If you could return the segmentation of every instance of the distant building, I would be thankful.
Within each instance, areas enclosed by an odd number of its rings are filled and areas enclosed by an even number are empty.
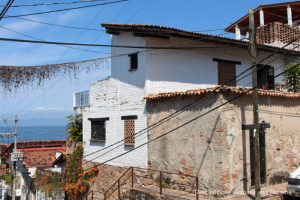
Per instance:
[[[213,189],[225,191],[249,190],[253,184],[254,163],[253,158],[253,131],[242,130],[242,124],[252,124],[252,109],[251,92],[167,135],[157,140],[153,140],[197,116],[203,114],[240,95],[251,88],[251,70],[238,77],[237,76],[252,67],[248,48],[247,33],[248,19],[247,15],[228,27],[226,31],[236,33],[236,39],[187,31],[174,28],[152,25],[106,24],[102,25],[112,37],[111,77],[95,83],[90,86],[89,92],[75,93],[74,110],[83,114],[83,139],[85,160],[120,167],[146,167],[174,172],[182,172],[200,177],[201,189]],[[258,34],[258,77],[260,113],[261,120],[272,123],[266,134],[261,134],[261,182],[267,185],[279,183],[287,173],[295,169],[300,161],[300,144],[298,139],[300,104],[300,94],[289,92],[286,86],[285,74],[274,77],[285,69],[285,65],[300,58],[299,40],[295,40],[299,35],[298,21],[300,14],[300,2],[294,2],[260,6],[254,12]],[[148,130],[147,128],[176,112],[181,112],[158,126]],[[116,45],[145,47],[143,48],[121,48]],[[127,154],[132,149],[149,141],[151,142]],[[197,101],[199,102],[191,108],[187,106]],[[112,160],[109,159],[122,154],[124,155]],[[115,142],[124,141],[111,147]],[[267,59],[271,55],[276,55]]]
[[[66,151],[66,140],[59,140],[55,141],[37,141],[17,142],[17,151],[23,153],[23,160],[17,167],[17,188],[16,192],[17,196],[21,199],[45,199],[45,194],[37,188],[36,191],[32,186],[32,181],[35,177],[37,170],[41,170],[45,171],[49,170],[61,173],[64,171],[65,163],[64,155]],[[13,151],[14,147],[14,142],[2,152],[2,156],[6,158],[6,162],[12,166],[11,158],[10,155]]]

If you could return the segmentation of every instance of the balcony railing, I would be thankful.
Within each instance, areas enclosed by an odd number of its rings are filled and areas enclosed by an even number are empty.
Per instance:
[[[90,105],[89,92],[90,91],[86,91],[82,92],[74,93],[73,102],[73,107],[86,107]]]
[[[289,44],[287,48],[294,48],[295,45],[299,45],[300,43],[300,42],[295,40],[300,36],[300,30],[298,27],[292,26],[278,22],[273,22],[257,28],[257,43],[260,44],[266,44],[274,46],[283,47],[281,46],[289,43],[292,42],[290,46]],[[293,42],[292,41],[296,41],[295,42]]]

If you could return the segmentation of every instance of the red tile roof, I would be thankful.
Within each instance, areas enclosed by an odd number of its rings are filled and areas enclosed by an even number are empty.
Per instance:
[[[47,140],[43,141],[28,141],[18,142],[17,145],[17,149],[33,148],[37,148],[54,147],[66,147],[66,140]],[[12,151],[14,147],[14,143],[11,143],[5,150],[3,153],[8,153],[12,152]]]
[[[249,43],[245,41],[228,38],[219,36],[206,34],[195,32],[188,31],[170,27],[159,26],[155,25],[130,24],[102,24],[103,27],[105,27],[108,33],[117,33],[121,31],[130,32],[141,34],[141,33],[154,35],[161,36],[169,36],[194,40],[207,42],[224,45],[235,46],[241,48],[248,48]],[[257,48],[260,50],[269,52],[284,53],[295,55],[300,55],[300,52],[271,46],[265,45],[257,45]]]
[[[150,100],[166,99],[169,98],[181,96],[198,96],[207,94],[218,93],[224,93],[241,94],[248,91],[249,91],[249,92],[245,95],[252,95],[252,91],[249,90],[249,88],[237,87],[222,87],[218,86],[214,88],[201,89],[189,90],[185,91],[171,92],[161,93],[147,96],[145,99]],[[279,91],[271,90],[267,90],[259,89],[257,93],[261,96],[269,96],[287,98],[300,98],[300,93],[288,92]]]
[[[56,158],[56,153],[58,152],[65,153],[66,151],[66,141],[64,140],[53,140],[49,141],[32,141],[18,142],[17,145],[17,150],[23,152],[24,154],[24,158],[23,163],[27,168],[30,167],[34,167],[45,168],[52,167],[57,159]],[[13,151],[14,145],[12,142],[5,150],[2,154],[6,159],[9,158],[10,154]]]
[[[26,168],[30,167],[47,168],[52,167],[57,159],[56,156],[56,152],[65,153],[66,149],[65,147],[63,148],[56,148],[58,149],[52,148],[48,148],[28,149],[23,149],[19,150],[22,151],[24,156],[23,164],[24,164]]]

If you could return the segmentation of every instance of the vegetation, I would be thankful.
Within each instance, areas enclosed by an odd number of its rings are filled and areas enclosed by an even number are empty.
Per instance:
[[[45,171],[37,170],[36,174],[35,183],[36,188],[41,190],[46,193],[47,196],[51,197],[55,197],[58,195],[62,194],[64,190],[64,185],[63,178],[61,173],[49,171]]]
[[[4,180],[5,184],[8,185],[12,185],[13,181],[13,174],[11,173],[10,173],[0,176],[0,180]]]
[[[82,141],[82,115],[80,114],[76,115],[69,115],[67,116],[68,120],[67,130],[68,132],[68,139],[72,141]]]
[[[287,86],[289,91],[295,92],[299,92],[300,90],[300,65],[296,67],[294,66],[299,64],[297,63],[291,63],[287,65],[286,68],[288,70],[286,74],[286,80]]]
[[[66,192],[71,200],[77,200],[82,199],[84,195],[89,189],[89,183],[94,181],[93,177],[97,175],[99,170],[95,167],[85,171],[83,170],[82,165],[83,147],[80,145],[75,149],[73,153],[67,156],[67,160],[65,174],[65,178],[66,182],[64,187]]]

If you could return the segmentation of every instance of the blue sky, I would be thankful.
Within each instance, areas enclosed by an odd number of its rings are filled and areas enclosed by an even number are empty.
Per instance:
[[[195,31],[222,29],[224,28],[247,13],[249,8],[254,8],[262,4],[276,3],[285,1],[265,0],[249,0],[245,1],[237,0],[187,0],[183,1],[167,0],[129,0],[126,2],[78,10],[24,17],[25,18],[51,23],[89,28],[100,28],[100,23],[123,23],[150,24],[161,25]],[[57,78],[47,81],[44,87],[36,88],[24,88],[13,93],[5,95],[0,91],[0,116],[12,116],[18,113],[21,123],[28,125],[33,124],[65,124],[65,115],[72,112],[72,96],[73,92],[88,90],[89,84],[107,77],[110,73],[109,64],[107,64],[95,72],[90,73],[82,72],[77,79]],[[0,55],[0,60],[2,65],[36,65],[74,61],[109,56],[110,49],[97,47],[87,49],[98,51],[104,53],[92,53],[75,50],[55,45],[25,44],[1,42]],[[110,44],[110,36],[104,32],[86,31],[54,27],[21,20],[12,18],[6,18],[1,21],[0,25],[11,29],[43,40],[106,44]],[[75,5],[64,6],[61,5],[57,6],[26,7],[18,8],[11,8],[7,14],[13,15],[37,12],[67,7],[79,6]],[[0,37],[30,39],[25,37],[0,28]],[[14,5],[19,4],[40,3],[43,1],[23,0],[15,0]],[[224,32],[223,31],[207,32],[216,35]],[[54,0],[46,0],[42,2],[54,2]],[[6,1],[0,1],[4,4]],[[231,37],[228,33],[226,36]]]

